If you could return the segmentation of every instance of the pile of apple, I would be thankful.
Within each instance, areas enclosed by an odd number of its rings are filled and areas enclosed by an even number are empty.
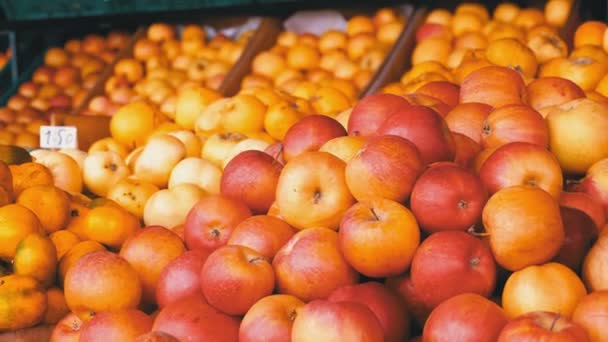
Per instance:
[[[35,70],[31,80],[20,85],[16,94],[11,97],[4,108],[0,108],[0,140],[1,144],[15,145],[27,148],[33,148],[38,147],[39,141],[38,135],[40,125],[46,124],[51,114],[56,113],[69,113],[83,101],[89,90],[95,85],[106,65],[112,62],[119,50],[125,47],[129,38],[128,34],[117,32],[110,32],[107,37],[92,34],[85,37],[81,40],[76,39],[68,40],[63,48],[56,47],[48,49],[44,56],[44,64]]]
[[[511,3],[502,3],[497,6],[491,19],[486,8],[478,4],[464,3],[458,6],[453,14],[443,9],[437,9],[430,12],[425,22],[416,32],[417,45],[412,56],[412,69],[404,74],[400,83],[394,83],[386,87],[386,91],[393,93],[412,93],[431,81],[447,81],[460,84],[469,73],[482,67],[492,65],[512,67],[521,73],[526,83],[530,82],[536,77],[547,77],[554,76],[568,79],[576,83],[585,91],[593,96],[598,92],[605,94],[606,85],[598,86],[607,69],[605,48],[607,48],[608,40],[604,41],[605,23],[589,22],[579,27],[574,38],[574,49],[569,55],[567,43],[558,35],[558,29],[562,27],[567,19],[572,4],[571,0],[552,0],[547,2],[544,11],[536,8],[521,8]],[[602,82],[608,84],[608,79]]]
[[[239,58],[253,31],[246,31],[234,40],[221,33],[209,38],[203,26],[192,24],[183,26],[178,35],[178,27],[164,23],[154,23],[148,27],[145,37],[140,38],[134,45],[131,57],[122,59],[116,63],[113,75],[105,82],[105,94],[94,97],[91,101],[85,114],[113,115],[120,106],[141,99],[147,100],[159,107],[161,112],[169,116],[174,116],[176,95],[179,89],[197,85],[217,90],[232,67]]]
[[[318,36],[311,33],[297,33],[290,31],[285,31],[280,34],[274,47],[257,55],[252,64],[252,74],[245,77],[242,82],[242,88],[274,87],[289,94],[307,99],[314,104],[316,98],[322,97],[329,92],[336,103],[335,108],[315,108],[319,114],[334,115],[354,102],[372,78],[399,37],[405,25],[405,19],[396,10],[389,8],[381,8],[371,16],[357,15],[348,19],[344,32],[336,29],[329,30]]]

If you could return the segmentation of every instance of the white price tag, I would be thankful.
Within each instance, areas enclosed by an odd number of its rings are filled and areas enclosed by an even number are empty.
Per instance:
[[[43,148],[55,149],[72,148],[78,148],[77,133],[77,128],[73,126],[40,126],[40,147]]]

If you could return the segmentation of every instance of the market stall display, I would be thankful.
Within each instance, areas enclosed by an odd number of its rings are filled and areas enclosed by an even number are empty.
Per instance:
[[[396,341],[608,341],[608,280],[606,276],[608,193],[608,26],[605,22],[578,17],[579,1],[550,0],[538,7],[504,2],[490,8],[477,3],[462,2],[446,9],[417,7],[406,16],[396,7],[375,8],[372,15],[319,12],[291,13],[280,18],[225,20],[225,25],[175,24],[159,21],[137,31],[110,61],[91,72],[97,77],[78,105],[50,115],[57,130],[77,126],[78,147],[33,148],[24,160],[22,150],[0,148],[0,304],[0,340],[57,341]],[[62,49],[50,49],[33,83],[37,95],[28,97],[22,86],[5,111],[18,121],[19,100],[30,106],[44,88],[57,83],[42,71],[74,62],[76,40]],[[67,82],[61,89],[84,93],[85,82]],[[317,33],[302,21],[316,20]],[[336,17],[345,30],[335,29]]]

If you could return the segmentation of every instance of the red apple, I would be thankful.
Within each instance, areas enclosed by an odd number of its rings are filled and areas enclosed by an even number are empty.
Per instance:
[[[526,95],[526,86],[519,72],[509,68],[500,66],[487,66],[472,72],[465,77],[461,84],[460,93],[460,103],[483,103],[491,106],[497,108],[507,105],[525,103]]]
[[[244,202],[220,195],[211,195],[202,199],[194,205],[187,215],[184,225],[184,239],[189,250],[194,250],[198,249],[210,252],[226,244],[230,235],[236,226],[246,218],[251,216],[251,212]]]
[[[482,135],[484,121],[493,109],[492,107],[486,104],[478,103],[460,103],[450,111],[445,118],[446,123],[449,129],[454,133],[460,133],[470,138],[481,145],[481,133]]]
[[[394,277],[390,277],[386,279],[385,285],[399,295],[400,298],[405,302],[409,312],[415,319],[418,324],[423,325],[433,308],[429,297],[427,291],[414,287],[409,274],[407,275],[402,275]]]
[[[271,294],[273,290],[275,278],[272,266],[262,255],[247,247],[234,245],[221,247],[210,254],[202,268],[200,276],[201,289],[208,303],[221,311],[230,315],[244,315],[252,305],[260,299]]]
[[[421,155],[423,163],[427,164],[439,161],[453,161],[455,154],[455,146],[453,138],[444,120],[438,113],[431,109],[423,106],[411,106],[396,113],[389,117],[379,128],[378,133],[382,135],[396,135],[411,141],[418,149]]]
[[[132,342],[179,342],[179,340],[173,336],[163,332],[157,331],[152,331],[154,332],[149,332],[145,334],[139,336]]]
[[[454,162],[457,164],[466,168],[471,168],[474,164],[474,162],[477,156],[481,151],[481,145],[476,142],[464,134],[451,132],[454,139],[456,148],[455,158]]]
[[[270,155],[275,160],[280,164],[283,165],[285,164],[285,161],[283,157],[283,147],[282,143],[278,142],[270,145],[266,148],[264,152]]]
[[[293,295],[305,301],[316,299],[324,299],[336,289],[342,286],[354,284],[358,282],[358,275],[352,267],[346,262],[339,248],[338,235],[335,231],[325,228],[310,228],[298,232],[278,251],[272,263],[276,277],[278,292]]]
[[[497,147],[510,142],[526,142],[536,144],[547,149],[549,142],[549,132],[547,124],[543,117],[537,111],[526,105],[508,105],[493,110],[488,116],[484,122],[482,133],[482,139],[481,143],[484,148]]]
[[[398,295],[381,284],[376,282],[368,282],[361,284],[341,287],[335,290],[328,298],[329,301],[336,302],[353,302],[362,304],[369,308],[374,314],[380,323],[384,330],[385,342],[400,342],[409,335],[409,323],[408,314],[404,303]]]
[[[605,326],[608,326],[608,290],[600,290],[591,293],[581,299],[574,310],[572,317],[572,321],[582,327],[587,333],[590,342],[600,342],[608,340],[608,331]]]
[[[423,341],[427,342],[449,342],[456,341],[479,342],[494,342],[508,321],[507,317],[503,310],[497,305],[491,301],[477,294],[467,293],[450,298],[435,308],[429,317],[424,327],[423,334]]]
[[[28,81],[21,84],[18,89],[18,93],[22,96],[26,98],[32,99],[33,98],[37,95],[39,89],[39,85],[38,85],[32,81]]]
[[[512,186],[519,185],[527,185],[536,186],[546,191],[555,198],[559,199],[563,183],[563,177],[561,169],[556,157],[544,148],[532,143],[520,142],[512,142],[498,147],[485,161],[481,167],[479,174],[482,182],[490,194],[494,194],[501,189]]]
[[[595,231],[594,236],[600,233],[606,223],[606,217],[603,209],[601,203],[594,198],[587,194],[582,192],[567,192],[565,191],[561,193],[559,202],[560,206],[580,210],[590,217],[594,223],[595,227]]]
[[[324,115],[307,115],[288,129],[283,141],[283,154],[286,161],[289,161],[301,153],[309,151],[316,151],[326,142],[334,138],[347,135],[346,131],[340,123],[334,119]]]
[[[453,107],[445,103],[437,97],[431,96],[421,93],[415,92],[417,93],[406,94],[402,96],[412,105],[419,105],[427,107],[433,110],[438,113],[441,117],[445,117]]]
[[[55,73],[55,68],[48,66],[39,66],[34,72],[32,76],[32,81],[37,84],[44,84],[49,83],[52,81],[54,73]]]
[[[80,82],[80,71],[78,68],[71,66],[63,66],[57,68],[53,76],[53,82],[60,87],[64,88],[69,86]]]
[[[71,312],[58,322],[53,329],[50,338],[49,342],[78,342],[80,339],[80,334],[81,328],[83,323],[77,315]]]
[[[410,272],[413,285],[418,288],[427,292],[427,297],[433,307],[453,296],[464,293],[475,293],[489,298],[496,285],[496,265],[489,247],[479,239],[467,233],[458,231],[445,231],[432,234],[420,245],[414,256]]]
[[[407,270],[420,241],[420,232],[414,215],[404,206],[394,201],[378,197],[360,202],[351,207],[345,214],[340,225],[339,234],[340,248],[345,258],[354,269],[366,276],[380,278],[399,274]]]
[[[608,215],[608,157],[595,163],[588,169],[584,178],[580,182],[578,189],[583,192],[589,195],[602,204],[605,215]]]
[[[543,77],[536,79],[527,85],[528,104],[533,108],[538,111],[548,107],[560,105],[571,100],[586,97],[585,92],[575,83],[567,79],[558,77]]]
[[[346,182],[351,193],[357,200],[361,200],[379,197],[401,202],[405,201],[409,196],[416,179],[422,171],[424,166],[417,148],[413,143],[401,137],[392,135],[384,135],[369,138],[356,155],[346,164]]]
[[[416,31],[415,38],[417,43],[425,39],[430,38],[436,37],[441,38],[451,38],[451,32],[450,28],[444,25],[436,23],[423,23]]]
[[[277,252],[295,233],[293,228],[284,221],[276,217],[264,215],[259,215],[250,217],[241,222],[233,231],[227,243],[229,245],[238,245],[247,247],[252,249],[263,256],[271,262]]]
[[[98,312],[94,317],[82,326],[80,333],[80,340],[85,341],[131,341],[142,334],[149,332],[153,323],[153,319],[141,311],[133,309],[122,309],[124,310]]]
[[[315,300],[305,305],[298,314],[294,322],[291,339],[294,342],[344,341],[355,341],[378,342],[384,341],[384,335],[382,326],[372,311],[362,304],[351,302],[334,302],[323,300]]]
[[[293,323],[299,312],[306,304],[294,296],[280,294],[268,296],[263,298],[253,305],[243,318],[239,331],[239,342],[255,342],[259,341],[270,342],[277,342],[290,341]]]
[[[209,253],[201,250],[194,250],[192,251],[187,251],[169,263],[163,270],[160,275],[156,289],[156,301],[159,307],[162,308],[171,303],[177,300],[190,295],[200,293],[200,272]]]
[[[418,179],[413,188],[410,203],[411,208],[422,229],[429,233],[448,230],[466,230],[472,226],[480,220],[482,210],[488,198],[488,194],[478,176],[473,172],[454,163],[443,162],[430,166]]]
[[[279,176],[282,169],[282,165],[269,155],[261,151],[252,150],[242,152],[228,162],[222,174],[220,185],[220,190],[223,195],[240,200],[244,201],[254,214],[261,214],[266,213],[275,199],[276,189]]]
[[[63,109],[67,110],[67,109],[71,108],[72,102],[70,96],[63,94],[57,94],[49,99],[48,103],[50,108],[53,109]]]
[[[384,94],[380,93],[367,96],[360,100],[354,107],[351,113],[348,123],[348,134],[366,136],[375,135],[378,129],[387,118],[396,112],[402,109],[410,106],[408,101],[403,98],[403,97],[391,94]]]
[[[237,341],[240,322],[237,318],[226,315],[211,306],[207,304],[202,294],[196,294],[178,300],[169,304],[159,312],[154,322],[152,330],[164,332],[173,336],[180,341],[199,341],[232,342]]]
[[[443,103],[449,106],[450,110],[457,106],[459,102],[459,97],[460,87],[457,85],[447,81],[432,81],[424,85],[416,90],[416,93],[425,95],[430,96],[439,100]]]
[[[595,234],[595,227],[593,222],[590,217],[583,212],[578,210],[561,206],[560,211],[565,233],[565,239],[558,254],[553,260],[565,265],[578,272],[585,257],[592,245],[592,241]]]
[[[514,319],[505,325],[498,337],[498,342],[535,341],[549,341],[572,342],[585,342],[589,341],[587,334],[583,328],[566,317],[557,313],[542,311],[536,311],[525,314]]]

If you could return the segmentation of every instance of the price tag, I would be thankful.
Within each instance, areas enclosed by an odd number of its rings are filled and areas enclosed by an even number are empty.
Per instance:
[[[40,147],[43,148],[55,149],[72,148],[78,148],[77,133],[77,128],[73,126],[40,126]]]

